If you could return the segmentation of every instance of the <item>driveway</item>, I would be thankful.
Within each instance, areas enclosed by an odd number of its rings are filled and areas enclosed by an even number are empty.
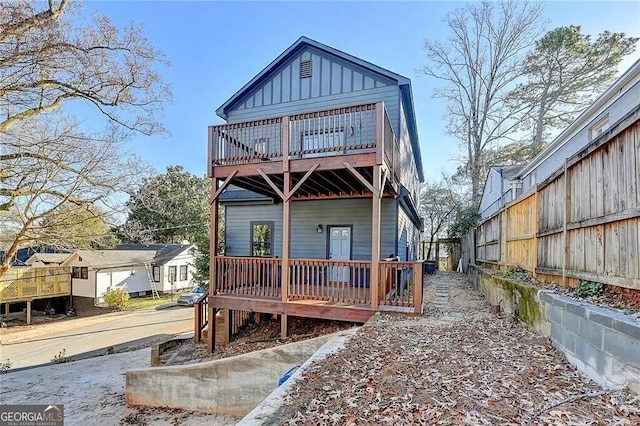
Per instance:
[[[5,363],[8,358],[12,369],[31,367],[51,362],[54,357],[59,356],[63,350],[65,356],[77,359],[106,354],[110,346],[116,350],[129,349],[143,346],[155,341],[193,330],[193,308],[173,307],[157,311],[153,308],[99,315],[92,317],[68,319],[29,327],[19,331],[3,329],[0,338],[0,360]]]

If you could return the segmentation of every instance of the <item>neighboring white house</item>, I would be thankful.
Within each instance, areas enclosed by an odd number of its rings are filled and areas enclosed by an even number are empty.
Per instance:
[[[195,270],[194,263],[195,246],[187,244],[130,244],[118,246],[116,250],[79,250],[66,255],[45,253],[34,254],[26,263],[33,266],[50,266],[54,264],[70,269],[72,280],[72,295],[76,298],[91,298],[94,304],[102,304],[104,295],[108,290],[123,289],[132,296],[142,296],[151,293],[151,277],[159,293],[167,293],[191,287],[193,286],[192,277]]]
[[[492,166],[489,170],[484,188],[480,205],[480,211],[483,220],[498,211],[503,206],[516,198],[521,192],[521,182],[518,178],[518,174],[524,165],[506,165],[504,166]]]

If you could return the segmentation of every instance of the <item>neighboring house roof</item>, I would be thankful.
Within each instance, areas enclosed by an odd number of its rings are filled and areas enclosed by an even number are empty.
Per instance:
[[[502,177],[510,181],[517,179],[519,171],[524,167],[523,163],[518,165],[512,165],[492,166],[491,168],[499,172],[502,170]]]
[[[58,266],[68,259],[72,254],[70,253],[35,253],[28,259],[24,263],[27,265],[34,265],[38,264],[47,265],[53,265]]]
[[[70,263],[73,257],[80,257],[83,262],[95,268],[120,267],[139,265],[143,265],[146,263],[152,263],[156,252],[143,250],[77,250],[71,258],[66,263]]]
[[[73,253],[64,255],[60,254],[38,254],[31,257],[34,261],[41,259],[35,256],[46,256],[45,260],[53,260],[55,256],[60,256],[57,259],[65,258],[58,263],[62,266],[67,266],[75,259],[81,259],[83,263],[95,268],[107,268],[137,266],[148,264],[162,265],[175,258],[188,249],[195,247],[190,244],[123,244],[117,246],[116,250],[77,250]]]
[[[169,261],[194,245],[188,244],[121,244],[116,246],[116,251],[124,252],[133,251],[139,251],[154,252],[154,255],[151,261],[156,264],[163,264]]]
[[[407,123],[415,161],[420,180],[424,182],[424,175],[422,163],[415,115],[415,111],[411,87],[411,82],[408,78],[366,61],[316,41],[306,37],[302,36],[268,65],[217,109],[216,114],[226,120],[228,111],[232,108],[254,89],[267,81],[271,74],[298,52],[308,46],[315,48],[376,73],[397,82],[400,90],[403,103],[407,116]]]
[[[247,201],[272,201],[272,199],[266,196],[248,190],[237,188],[224,191],[220,196],[219,199],[222,202]]]

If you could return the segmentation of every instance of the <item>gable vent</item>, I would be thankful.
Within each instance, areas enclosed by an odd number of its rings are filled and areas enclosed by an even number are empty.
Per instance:
[[[300,79],[312,77],[311,76],[311,60],[302,60],[300,64]]]

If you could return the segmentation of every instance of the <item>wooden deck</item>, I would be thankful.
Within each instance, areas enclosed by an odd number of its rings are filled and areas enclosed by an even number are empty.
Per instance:
[[[422,308],[422,262],[381,262],[377,275],[380,287],[376,289],[370,286],[372,281],[371,261],[337,261],[322,259],[289,259],[287,268],[289,284],[283,293],[282,284],[283,259],[270,258],[231,257],[217,256],[215,260],[216,269],[215,288],[209,297],[208,304],[213,311],[222,310],[244,311],[358,322],[366,322],[377,310],[410,313],[420,313]],[[371,304],[372,296],[377,303]]]
[[[34,267],[18,267],[9,269],[0,279],[0,303],[5,303],[28,302],[37,299],[70,295],[71,290],[70,285],[71,281],[70,277],[70,273],[62,268]]]

